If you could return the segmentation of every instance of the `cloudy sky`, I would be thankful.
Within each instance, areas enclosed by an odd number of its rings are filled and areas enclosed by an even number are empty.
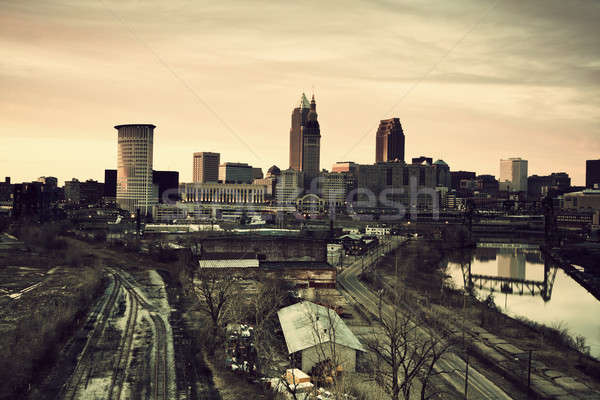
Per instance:
[[[375,131],[380,119],[399,116],[405,129],[407,159],[420,154],[443,159],[455,170],[463,169],[499,175],[499,158],[519,156],[529,160],[529,174],[568,171],[575,184],[585,184],[585,160],[600,156],[600,2],[553,0],[353,1],[168,1],[78,0],[58,1],[0,0],[0,176],[12,176],[14,181],[31,180],[45,174],[63,179],[103,179],[103,169],[116,167],[116,123],[155,123],[154,168],[178,170],[182,181],[191,181],[193,151],[220,151],[222,161],[239,161],[266,168],[274,164],[287,169],[291,110],[302,92],[315,93],[321,128],[321,167],[329,169],[335,161],[375,162]]]

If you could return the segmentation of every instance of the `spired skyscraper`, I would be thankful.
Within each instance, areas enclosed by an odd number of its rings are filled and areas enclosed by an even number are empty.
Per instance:
[[[405,137],[399,118],[393,118],[385,120],[381,120],[376,135],[376,162],[385,162],[398,160],[404,162],[405,154]]]
[[[320,168],[320,130],[314,95],[310,103],[304,93],[303,93],[298,104],[294,109],[292,113],[290,135],[290,168],[304,173],[305,182],[309,182],[319,174]]]

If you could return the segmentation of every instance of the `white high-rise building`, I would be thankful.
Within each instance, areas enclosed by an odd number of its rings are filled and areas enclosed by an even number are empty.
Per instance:
[[[158,203],[158,191],[153,182],[153,134],[155,125],[149,124],[126,124],[114,126],[118,131],[117,189],[116,193],[117,203],[121,208],[133,212],[139,211],[144,215],[151,213],[153,205]]]
[[[303,191],[303,187],[304,177],[303,172],[294,170],[290,168],[281,172],[276,183],[276,190],[275,194],[277,205],[286,205],[295,204],[298,197]]]
[[[339,207],[344,205],[346,198],[346,178],[344,174],[340,173],[326,173],[324,172],[319,175],[318,186],[319,196],[325,201],[327,205]]]
[[[528,165],[528,161],[519,158],[500,159],[500,177],[499,182],[501,186],[511,192],[527,192]]]

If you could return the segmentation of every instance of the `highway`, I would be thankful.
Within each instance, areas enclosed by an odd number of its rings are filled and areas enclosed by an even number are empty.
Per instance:
[[[361,273],[362,265],[362,261],[358,258],[348,267],[338,274],[337,280],[341,287],[345,290],[359,303],[367,309],[374,315],[379,315],[378,306],[379,300],[377,294],[370,289],[359,280],[357,276]],[[468,377],[468,399],[512,399],[505,392],[470,365],[469,364]],[[436,365],[436,371],[451,371],[442,374],[443,378],[460,393],[464,393],[466,363],[454,353],[447,353]],[[385,318],[389,318],[393,313],[392,305],[384,304],[382,308],[382,312]],[[422,335],[429,334],[424,330],[420,330]],[[391,246],[397,247],[398,242]],[[370,257],[368,262],[373,262]]]

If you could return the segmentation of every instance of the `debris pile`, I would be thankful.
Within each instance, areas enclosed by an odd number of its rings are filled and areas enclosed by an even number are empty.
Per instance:
[[[254,327],[243,324],[228,324],[226,328],[225,355],[225,363],[231,370],[245,373],[254,373],[256,370],[256,364],[257,354],[253,343],[254,333]]]

